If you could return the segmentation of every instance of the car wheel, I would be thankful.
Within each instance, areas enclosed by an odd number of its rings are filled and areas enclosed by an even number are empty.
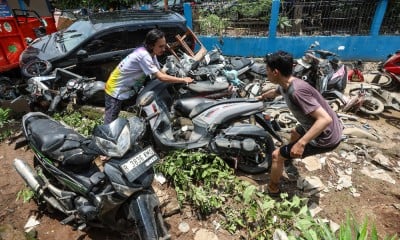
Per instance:
[[[29,62],[23,66],[22,65],[21,72],[22,70],[22,75],[29,78],[31,77],[44,75],[49,73],[52,69],[52,64],[49,62],[45,60],[37,60],[37,59]]]

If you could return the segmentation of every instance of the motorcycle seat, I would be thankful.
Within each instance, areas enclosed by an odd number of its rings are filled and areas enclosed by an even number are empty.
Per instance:
[[[229,82],[227,81],[214,81],[216,82],[208,81],[199,81],[194,84],[190,84],[188,85],[188,89],[194,92],[199,93],[208,93],[221,91],[227,89],[229,86]]]
[[[213,103],[217,102],[216,100],[205,98],[198,97],[196,98],[192,98],[180,99],[175,102],[174,106],[174,110],[175,110],[180,113],[183,117],[189,117],[190,112],[197,106],[202,104],[209,103]]]
[[[59,162],[63,165],[88,166],[94,159],[97,155],[90,151],[88,147],[90,140],[77,133],[72,129],[65,127],[60,123],[50,119],[35,119],[28,124],[29,139],[43,154],[51,159]]]
[[[254,62],[254,61],[248,58],[240,57],[230,58],[230,64],[229,64],[232,69],[235,70],[239,71],[241,69],[245,67],[253,64]]]

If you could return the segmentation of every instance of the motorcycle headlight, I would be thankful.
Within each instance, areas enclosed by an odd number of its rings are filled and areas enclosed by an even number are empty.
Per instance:
[[[129,149],[131,145],[131,141],[129,127],[125,125],[117,138],[113,140],[106,139],[104,138],[96,137],[96,142],[97,146],[101,149],[104,154],[111,157],[122,157]]]

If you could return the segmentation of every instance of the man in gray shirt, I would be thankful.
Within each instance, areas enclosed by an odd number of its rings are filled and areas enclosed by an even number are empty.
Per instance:
[[[279,95],[283,96],[290,110],[300,124],[296,128],[291,131],[290,143],[275,150],[272,154],[272,162],[270,179],[267,190],[271,196],[276,195],[280,193],[279,183],[283,172],[284,162],[289,159],[296,158],[303,158],[307,156],[330,151],[336,148],[339,144],[341,140],[343,127],[335,112],[331,108],[327,102],[319,92],[305,81],[292,76],[293,58],[290,54],[281,51],[267,55],[265,61],[267,65],[267,76],[269,81],[279,85],[276,89],[272,89],[262,94],[258,99],[272,99]]]

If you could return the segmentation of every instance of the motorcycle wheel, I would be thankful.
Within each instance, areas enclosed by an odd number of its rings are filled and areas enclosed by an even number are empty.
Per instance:
[[[384,104],[379,99],[372,97],[366,96],[368,97],[365,97],[363,102],[359,110],[364,113],[374,115],[382,113],[384,110]]]
[[[23,76],[30,78],[31,77],[44,75],[49,73],[52,69],[52,64],[49,62],[45,60],[39,60],[35,59],[37,60],[33,60],[22,66],[21,71]]]
[[[272,153],[275,148],[275,146],[271,136],[267,135],[269,136],[265,139],[257,141],[260,146],[262,146],[261,150],[258,154],[259,157],[264,159],[264,161],[258,164],[257,165],[254,161],[254,155],[248,155],[250,154],[240,156],[240,157],[237,163],[237,169],[238,169],[243,172],[249,174],[258,174],[267,172],[271,166],[272,162]]]
[[[17,90],[13,85],[9,78],[5,77],[0,77],[0,100],[12,100],[18,97],[18,95],[19,95]]]

